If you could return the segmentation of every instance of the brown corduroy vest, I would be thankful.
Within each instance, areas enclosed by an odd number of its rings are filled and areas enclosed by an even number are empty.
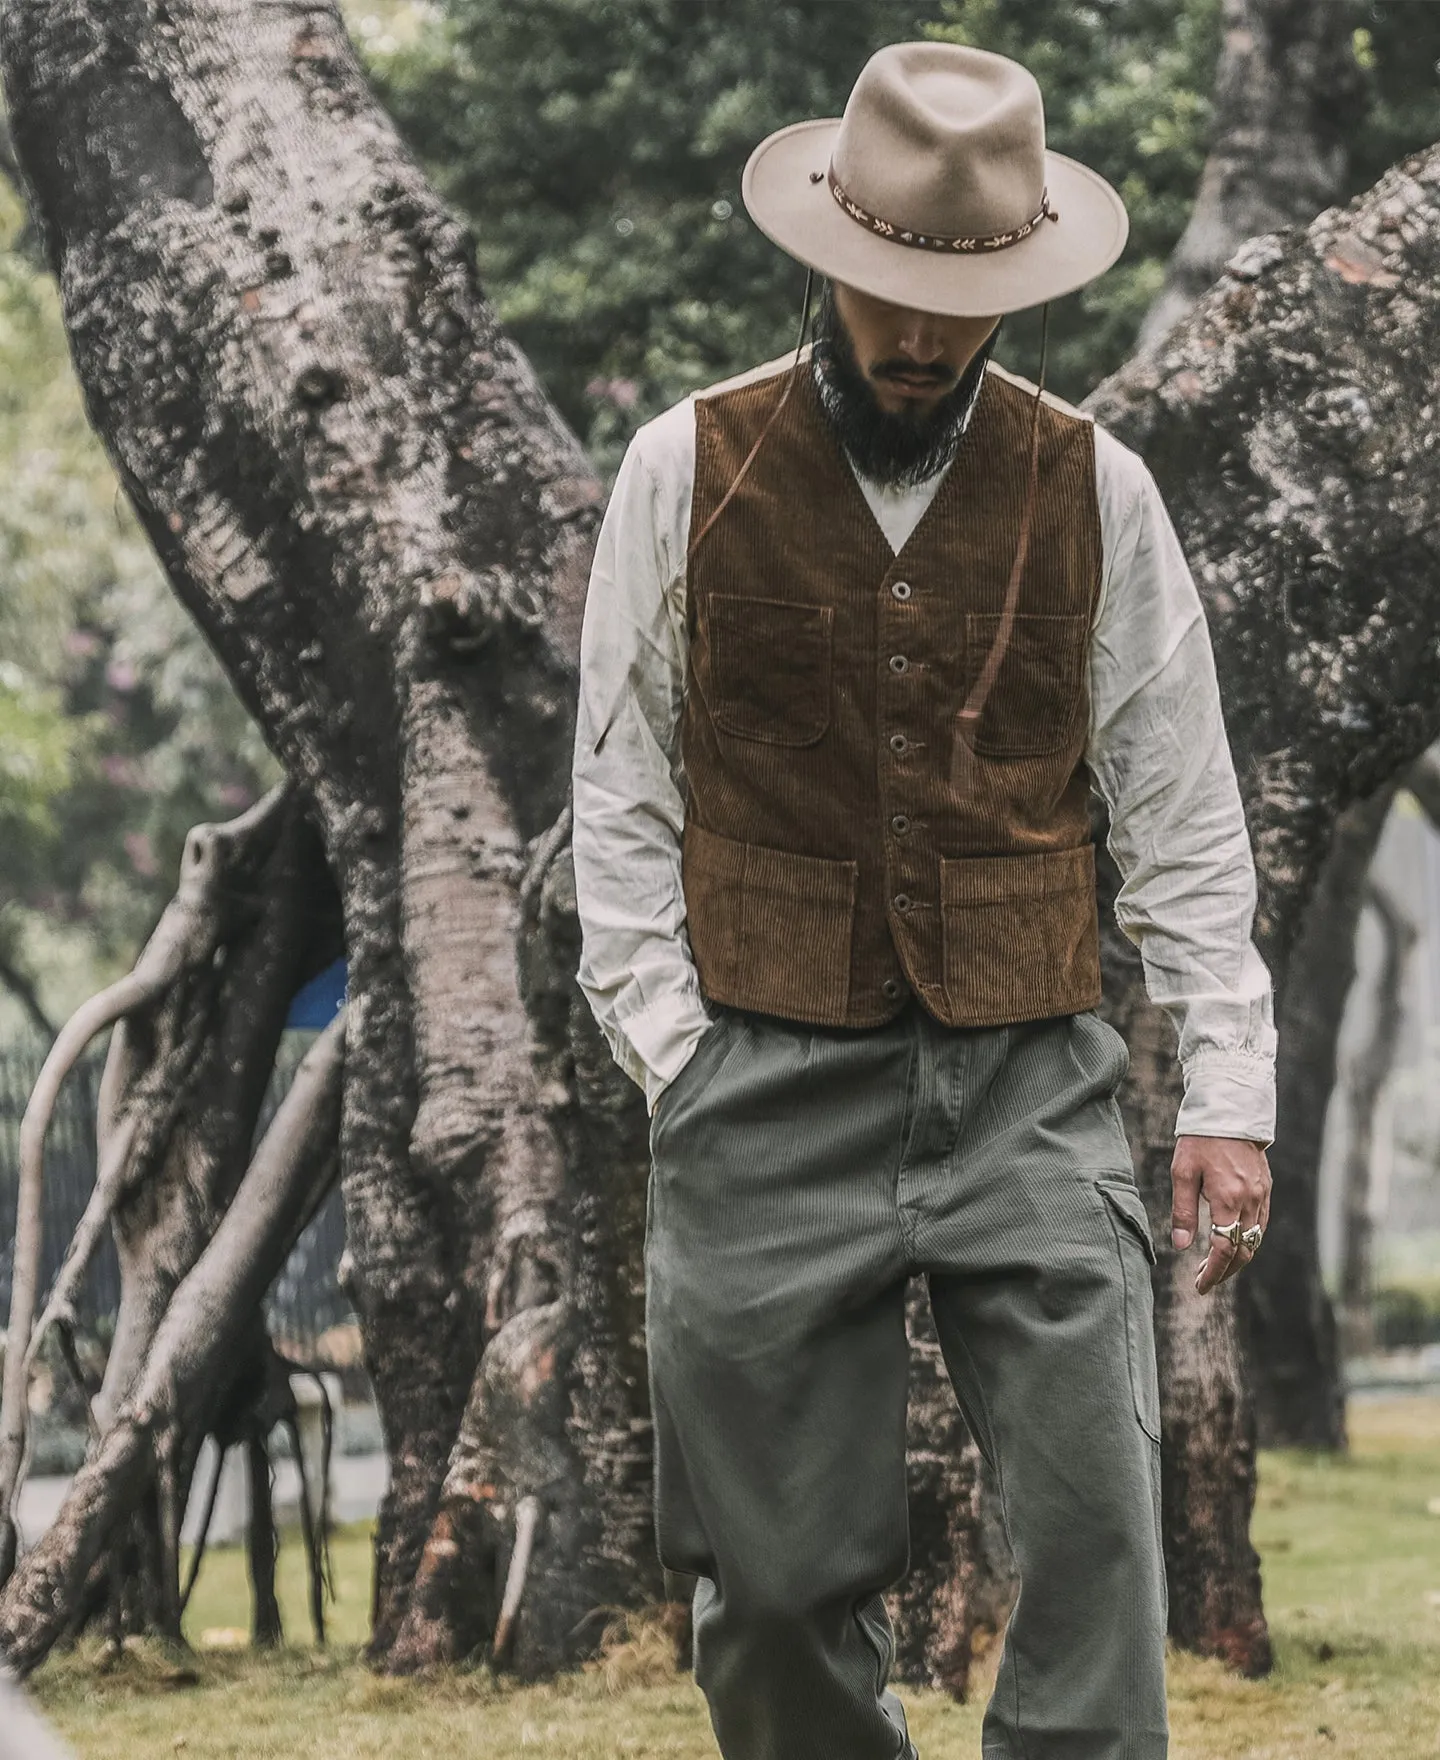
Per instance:
[[[1086,765],[1089,636],[1102,578],[1092,423],[1046,400],[1041,409],[1038,492],[1013,632],[977,729],[974,789],[962,799],[948,785],[956,714],[990,650],[1013,558],[1026,485],[1033,390],[990,364],[960,450],[910,539],[896,556],[865,502],[803,362],[790,396],[738,490],[699,544],[695,539],[740,469],[785,382],[777,371],[696,397],[696,455],[688,580],[689,661],[680,739],[688,790],[681,859],[689,938],[705,997],[818,1025],[867,1026],[892,1018],[912,990],[931,1014],[950,1026],[997,1025],[1088,1009],[1100,1001],[1097,906]]]

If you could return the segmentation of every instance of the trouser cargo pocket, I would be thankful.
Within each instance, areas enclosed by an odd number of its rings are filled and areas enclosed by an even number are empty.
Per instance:
[[[1144,1202],[1137,1188],[1126,1179],[1097,1179],[1096,1186],[1109,1210],[1123,1272],[1129,1369],[1137,1419],[1149,1438],[1160,1441],[1160,1408],[1154,1332],[1151,1269],[1158,1259]]]

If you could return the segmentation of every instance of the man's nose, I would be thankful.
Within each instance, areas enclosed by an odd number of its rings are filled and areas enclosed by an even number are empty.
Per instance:
[[[943,339],[929,314],[916,313],[902,323],[899,340],[899,352],[921,365],[931,365],[943,352]]]

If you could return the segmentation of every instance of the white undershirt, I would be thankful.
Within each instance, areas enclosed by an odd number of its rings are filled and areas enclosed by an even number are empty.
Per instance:
[[[898,554],[918,523],[946,474],[943,469],[917,486],[897,489],[882,485],[863,475],[850,460],[857,483],[894,552]]]

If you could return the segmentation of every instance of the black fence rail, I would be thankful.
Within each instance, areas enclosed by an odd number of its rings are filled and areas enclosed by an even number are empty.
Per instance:
[[[297,1361],[353,1366],[357,1352],[353,1311],[338,1282],[338,1268],[344,1244],[343,1207],[337,1190],[332,1192],[301,1236],[267,1297],[266,1312],[278,1347]],[[95,1107],[104,1058],[102,1050],[88,1053],[65,1080],[47,1138],[43,1206],[42,1297],[53,1281],[94,1186],[96,1174]],[[44,1059],[44,1046],[25,1044],[0,1049],[0,1339],[8,1316],[13,1271],[18,1190],[20,1121]],[[76,1311],[82,1331],[107,1340],[120,1299],[119,1265],[109,1236],[89,1271]],[[288,1087],[312,1034],[285,1033],[259,1121],[262,1132]]]

